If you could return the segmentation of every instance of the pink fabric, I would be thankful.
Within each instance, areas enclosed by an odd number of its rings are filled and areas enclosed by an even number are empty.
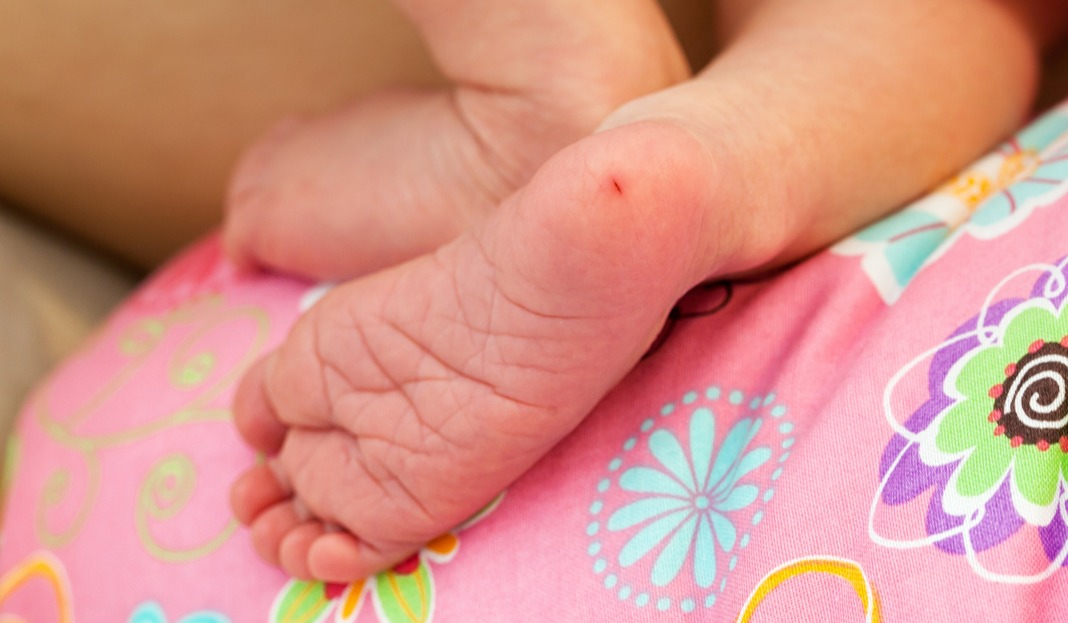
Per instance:
[[[231,430],[227,407],[238,372],[276,343],[316,292],[306,284],[275,276],[239,276],[226,267],[212,238],[179,258],[117,312],[92,343],[53,375],[28,403],[20,425],[0,560],[0,611],[35,621],[239,622],[268,621],[808,621],[1055,621],[1068,594],[1063,567],[1068,551],[1068,303],[1068,241],[1068,113],[1054,111],[942,189],[818,256],[759,283],[709,284],[680,301],[666,337],[576,431],[488,508],[393,571],[348,587],[295,583],[260,562],[227,513],[227,486],[255,458]]]

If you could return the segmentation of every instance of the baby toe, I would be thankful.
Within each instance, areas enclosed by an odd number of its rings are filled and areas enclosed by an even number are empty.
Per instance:
[[[308,562],[309,558],[308,554],[312,544],[326,532],[322,522],[313,519],[295,526],[284,535],[279,545],[279,563],[283,570],[293,577],[301,579],[327,580],[310,571]]]
[[[293,494],[287,479],[276,466],[265,464],[259,464],[244,472],[233,484],[230,494],[231,507],[236,518],[244,525],[250,525],[255,518],[274,505],[287,500]]]
[[[247,371],[236,391],[233,403],[233,416],[234,422],[243,439],[253,448],[268,455],[276,454],[281,448],[288,428],[278,418],[266,393],[265,386],[266,367],[268,363],[266,359],[260,361]]]
[[[275,566],[280,566],[280,550],[283,539],[294,529],[309,520],[307,510],[293,500],[287,500],[278,503],[265,510],[250,523],[250,534],[254,548],[263,560]]]
[[[387,549],[380,549],[369,546],[350,533],[343,531],[326,531],[311,544],[307,556],[309,570],[314,577],[331,582],[344,583],[367,577],[379,571],[393,567],[416,552],[419,547],[411,546],[400,546]]]

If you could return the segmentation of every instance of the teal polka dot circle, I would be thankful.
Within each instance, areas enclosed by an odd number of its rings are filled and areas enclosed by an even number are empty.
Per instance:
[[[775,392],[751,393],[736,387],[714,385],[688,390],[653,413],[640,414],[636,431],[620,438],[618,452],[605,458],[605,471],[595,482],[596,494],[587,507],[587,553],[593,560],[592,569],[599,582],[619,600],[639,608],[651,605],[660,611],[690,612],[713,608],[764,519],[768,505],[776,499],[773,484],[783,476],[783,466],[796,439],[795,425]]]

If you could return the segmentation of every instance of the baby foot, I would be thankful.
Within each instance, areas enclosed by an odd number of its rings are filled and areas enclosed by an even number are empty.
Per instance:
[[[351,278],[430,251],[471,226],[525,182],[552,153],[592,131],[609,112],[626,101],[684,79],[689,74],[683,56],[655,1],[647,0],[595,3],[560,0],[537,2],[451,3],[447,12],[424,0],[405,0],[399,3],[415,20],[445,74],[457,85],[452,90],[392,90],[368,96],[346,109],[315,120],[283,122],[247,153],[235,173],[229,194],[226,239],[230,255],[241,264],[257,263],[319,279]],[[459,26],[466,29],[461,35],[449,31]]]
[[[642,122],[596,134],[557,154],[481,227],[426,256],[337,288],[304,316],[280,350],[248,374],[239,391],[234,413],[240,430],[252,446],[277,458],[246,473],[233,488],[233,507],[239,519],[250,526],[254,544],[263,557],[296,576],[345,582],[389,567],[476,512],[570,432],[643,355],[678,297],[710,273],[743,269],[773,255],[781,243],[750,228],[738,235],[722,235],[727,222],[742,232],[742,221],[721,209],[740,199],[729,192],[727,160],[673,122]],[[745,239],[745,253],[735,246]]]

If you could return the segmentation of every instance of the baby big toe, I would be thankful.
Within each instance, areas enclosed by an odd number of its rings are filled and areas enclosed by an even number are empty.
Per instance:
[[[268,455],[272,455],[280,451],[288,428],[277,417],[265,390],[266,370],[267,360],[261,360],[247,372],[238,386],[233,403],[233,417],[235,425],[243,438],[253,449]]]
[[[404,554],[391,553],[372,550],[351,534],[343,531],[327,531],[318,537],[311,545],[307,553],[308,568],[314,577],[333,582],[350,582],[356,579],[366,577],[381,569],[396,563]]]

